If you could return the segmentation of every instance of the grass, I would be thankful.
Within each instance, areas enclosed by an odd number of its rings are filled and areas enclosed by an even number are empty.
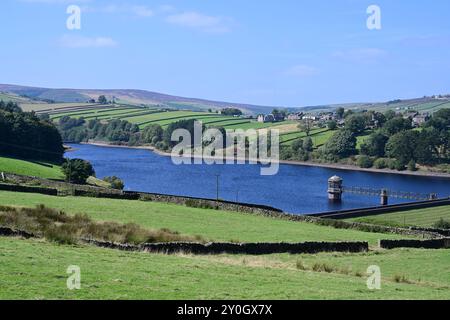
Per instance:
[[[168,229],[152,230],[145,229],[135,224],[121,224],[113,222],[94,222],[91,218],[84,214],[68,215],[62,211],[48,208],[43,205],[40,205],[35,208],[20,208],[0,206],[0,225],[14,229],[24,231],[37,236],[43,237],[48,240],[63,244],[76,244],[82,239],[92,239],[127,244],[161,243],[162,242],[205,242],[200,236],[193,237],[187,236],[183,236],[178,233]]]
[[[431,227],[441,219],[448,221],[450,221],[450,206],[441,206],[443,207],[428,208],[402,212],[391,213],[373,216],[350,219],[348,219],[352,221],[365,222],[375,224],[398,226],[410,226]]]
[[[402,237],[391,234],[385,234],[369,233],[353,230],[338,229],[306,223],[287,221],[254,215],[205,209],[194,208],[163,203],[72,197],[56,197],[32,194],[8,192],[0,191],[0,203],[6,206],[14,206],[33,207],[42,204],[48,207],[64,211],[70,214],[83,213],[98,221],[113,221],[119,223],[134,223],[148,229],[169,229],[176,230],[182,234],[193,236],[199,235],[207,239],[218,241],[249,242],[292,242],[315,241],[367,241],[372,245],[376,245],[379,239],[398,239]]]
[[[402,251],[390,251],[379,255],[369,254],[361,255],[275,256],[254,257],[250,256],[202,256],[180,255],[169,256],[160,254],[132,253],[86,246],[68,246],[34,240],[26,240],[0,237],[0,299],[253,299],[425,299],[449,299],[449,275],[450,256],[445,250],[427,251],[420,250]],[[370,264],[379,264],[382,272],[382,289],[373,291],[367,289],[365,271]],[[66,271],[70,265],[80,266],[81,274],[81,290],[67,290],[66,282],[69,276]],[[298,269],[296,265],[299,258],[310,268],[316,261],[325,261],[333,269],[330,273]],[[360,270],[360,275],[340,273],[336,268],[346,268],[350,265],[355,270]],[[408,278],[408,283],[394,281],[395,274],[401,274]]]
[[[60,166],[48,163],[40,162],[35,162],[17,159],[12,158],[0,157],[0,172],[6,172],[37,177],[49,179],[62,179],[63,175],[61,171]]]

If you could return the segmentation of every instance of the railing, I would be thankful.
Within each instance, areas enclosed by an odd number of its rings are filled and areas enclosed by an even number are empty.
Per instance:
[[[345,193],[349,193],[365,195],[374,196],[380,196],[384,194],[390,198],[405,199],[423,201],[435,199],[437,198],[437,195],[433,193],[429,194],[408,192],[396,191],[385,189],[366,188],[362,187],[351,187],[343,186],[341,190]]]

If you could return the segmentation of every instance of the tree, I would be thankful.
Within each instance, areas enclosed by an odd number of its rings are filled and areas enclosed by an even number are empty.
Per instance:
[[[347,130],[340,130],[333,134],[333,135],[325,144],[323,149],[326,154],[332,157],[343,158],[352,155],[356,153],[356,140],[355,135],[351,132]]]
[[[107,104],[108,102],[107,98],[103,95],[102,95],[98,97],[98,103],[101,104]]]
[[[159,125],[157,124],[153,124],[144,128],[142,132],[141,137],[142,142],[147,143],[155,144],[163,140],[163,136],[164,132],[163,128]]]
[[[62,166],[62,172],[64,173],[66,181],[70,183],[81,184],[85,184],[87,179],[91,176],[95,176],[95,172],[91,164],[87,161],[80,159],[67,159]]]
[[[345,124],[345,128],[356,134],[363,132],[366,129],[367,121],[366,117],[362,114],[356,114],[349,116],[346,120]]]
[[[384,114],[386,121],[388,121],[396,117],[396,115],[395,111],[391,110],[387,110]]]
[[[241,110],[236,108],[224,108],[226,109],[222,109],[221,113],[222,115],[231,116],[241,116],[243,114]]]
[[[412,124],[410,119],[405,119],[401,117],[396,117],[389,120],[384,124],[383,129],[384,133],[388,136],[391,136],[402,131],[409,130],[412,128]]]
[[[339,107],[341,108],[336,109],[336,115],[338,119],[342,119],[344,118],[345,110],[343,107]]]
[[[303,141],[303,145],[302,146],[304,151],[309,152],[313,151],[313,145],[314,147],[312,139],[310,137],[306,137]]]
[[[330,120],[329,122],[328,120],[327,126],[329,130],[336,130],[337,128],[337,122],[334,120]]]
[[[370,156],[379,157],[383,157],[385,154],[385,150],[386,144],[389,138],[381,133],[382,132],[374,132],[367,138],[361,146],[361,154]]]
[[[298,126],[299,129],[305,132],[306,136],[309,137],[313,126],[312,121],[311,119],[303,119]]]
[[[405,166],[412,160],[416,161],[415,150],[419,142],[419,133],[415,131],[409,130],[411,131],[404,131],[397,133],[390,137],[386,145],[386,153],[388,157],[397,159],[401,165]]]

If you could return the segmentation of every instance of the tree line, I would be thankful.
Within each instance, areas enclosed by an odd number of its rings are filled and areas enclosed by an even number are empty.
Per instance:
[[[51,121],[45,119],[41,119],[32,112],[23,112],[17,103],[0,101],[0,155],[18,157],[26,159],[41,160],[56,162],[61,162],[63,157],[64,150],[61,137],[57,129]]]

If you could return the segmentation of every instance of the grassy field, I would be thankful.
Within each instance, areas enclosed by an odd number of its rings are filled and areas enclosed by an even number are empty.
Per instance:
[[[379,250],[359,254],[337,253],[325,253],[314,255],[294,255],[284,254],[260,256],[230,255],[197,256],[186,254],[171,255],[123,252],[83,245],[67,246],[44,241],[0,237],[0,299],[448,299],[450,295],[450,256],[447,250]],[[30,206],[42,204],[71,213],[85,213],[99,221],[133,222],[150,229],[170,228],[186,235],[201,235],[210,240],[223,241],[260,242],[269,241],[274,242],[366,240],[374,246],[377,239],[401,238],[394,235],[368,233],[351,230],[342,230],[305,223],[286,221],[253,215],[193,208],[162,203],[71,197],[53,197],[35,194],[0,192],[1,205]],[[380,266],[382,274],[382,290],[368,291],[366,269],[372,265]],[[66,286],[67,269],[71,264],[81,267],[81,290],[69,291]]]
[[[123,252],[86,246],[65,246],[34,240],[0,238],[0,299],[448,299],[450,295],[448,274],[450,262],[450,256],[445,250],[429,251],[417,250],[405,251],[399,250],[381,253],[376,255],[372,253],[350,256],[343,254],[308,256],[266,256],[262,257],[216,256],[165,255]],[[361,273],[359,277],[355,274],[328,273],[296,269],[299,258],[311,264],[315,261],[332,261],[337,265],[349,266]],[[369,265],[378,263],[382,269],[382,289],[377,291],[367,290],[365,271]],[[79,266],[81,271],[81,290],[69,291],[66,286],[67,268],[71,265]],[[398,274],[421,280],[413,283],[397,283],[394,278]],[[423,260],[425,253],[428,258]]]
[[[51,179],[62,179],[63,175],[59,166],[52,164],[40,162],[33,162],[22,160],[10,158],[0,157],[0,172],[6,172],[19,174]]]
[[[327,129],[319,128],[321,129],[313,129],[310,134],[311,140],[312,138],[313,143],[316,148],[321,146],[325,144],[328,139],[333,135],[335,131]],[[280,135],[280,141],[282,145],[290,145],[296,140],[300,138],[305,138],[307,133],[300,131],[290,132]]]
[[[63,210],[70,214],[85,213],[97,221],[113,221],[123,223],[136,223],[147,229],[159,229],[168,228],[190,236],[200,235],[209,240],[220,241],[256,242],[264,241],[275,242],[329,241],[369,241],[371,245],[375,245],[379,239],[400,239],[398,235],[369,233],[352,230],[337,229],[306,223],[294,222],[253,215],[222,211],[192,208],[170,204],[149,202],[70,197],[55,197],[33,194],[6,192],[0,191],[0,204],[7,205],[33,207],[40,204],[44,204],[49,207]]]
[[[377,224],[382,224],[398,226],[411,226],[432,227],[434,223],[438,222],[441,218],[445,220],[450,222],[450,206],[441,206],[443,207],[430,208],[414,210],[405,212],[393,213],[386,214],[352,219],[349,220],[355,221],[372,223]]]

